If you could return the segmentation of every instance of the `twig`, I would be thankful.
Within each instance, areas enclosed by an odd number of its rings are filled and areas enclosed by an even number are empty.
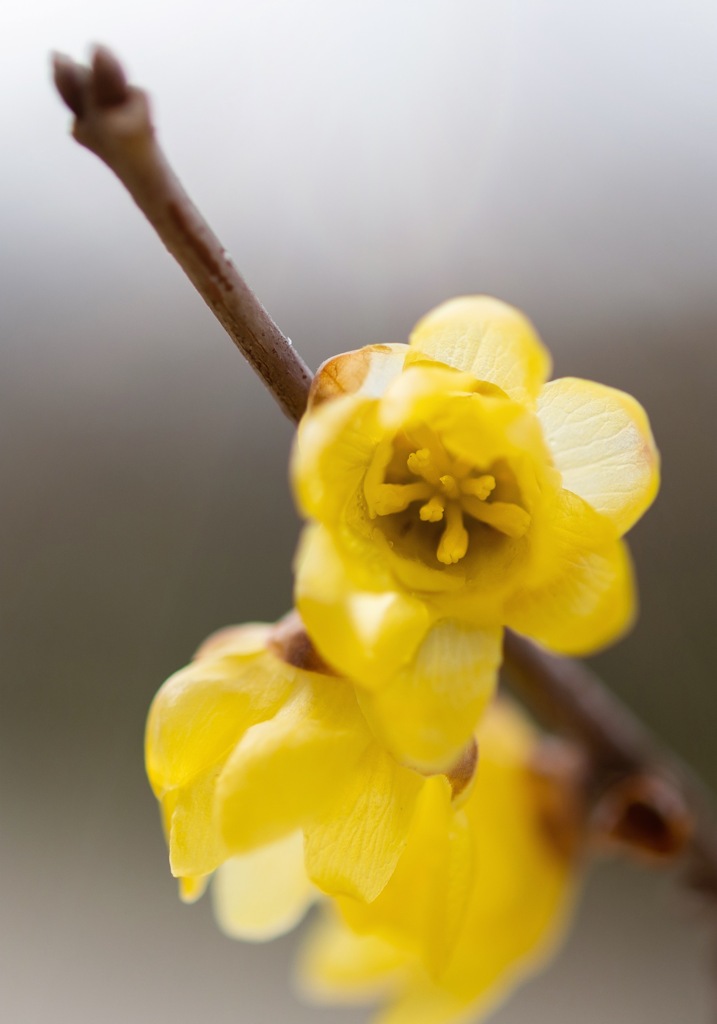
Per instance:
[[[146,93],[128,85],[121,65],[106,48],[98,48],[88,69],[61,55],[54,58],[55,82],[60,95],[75,116],[74,138],[101,158],[119,178],[204,299],[290,418],[297,422],[305,408],[312,375],[233,266],[228,255],[184,191],[155,140]],[[507,632],[504,664],[523,698],[550,728],[576,738],[589,756],[593,804],[602,833],[627,846],[669,861],[683,851],[687,880],[693,888],[717,898],[717,833],[707,800],[689,771],[670,753],[660,748],[647,731],[584,664],[553,656],[526,639]]]
[[[97,47],[89,69],[60,54],[54,57],[54,78],[59,94],[75,116],[73,134],[76,140],[103,160],[121,181],[214,314],[291,419],[298,420],[305,408],[312,374],[237,271],[223,246],[187,195],[156,141],[146,93],[128,85],[121,65],[108,49]]]
[[[578,741],[590,758],[590,782],[597,832],[639,853],[670,863],[682,854],[686,884],[713,900],[717,899],[717,831],[709,797],[691,771],[672,752],[662,747],[642,723],[611,693],[597,675],[582,662],[554,655],[524,637],[506,630],[504,645],[504,663],[511,685],[547,726]]]

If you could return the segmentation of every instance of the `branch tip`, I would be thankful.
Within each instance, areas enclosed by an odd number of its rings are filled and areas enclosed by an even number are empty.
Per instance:
[[[92,69],[92,75],[91,79],[94,96],[98,107],[105,108],[120,105],[128,99],[129,93],[127,78],[119,60],[109,48],[103,45],[96,45],[93,49],[91,65]]]
[[[82,117],[86,106],[85,98],[87,85],[89,77],[89,71],[64,53],[54,52],[51,56],[54,83],[61,98],[65,104],[77,118]]]

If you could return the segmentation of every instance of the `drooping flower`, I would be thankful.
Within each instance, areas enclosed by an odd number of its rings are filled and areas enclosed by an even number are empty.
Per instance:
[[[414,328],[409,345],[376,345],[329,359],[316,375],[294,453],[293,475],[299,507],[309,518],[297,556],[296,602],[315,645],[327,662],[359,684],[362,707],[376,732],[399,758],[424,767],[449,764],[470,736],[494,686],[502,627],[508,626],[563,654],[586,654],[615,639],[631,622],[635,606],[630,561],[622,536],[652,502],[658,488],[658,457],[644,410],[628,394],[589,381],[567,378],[546,383],[550,358],[529,322],[517,310],[489,297],[456,298],[431,312]],[[417,652],[449,633],[460,640],[464,659],[481,661],[481,675],[446,680],[440,658],[419,677],[414,668]],[[434,712],[449,702],[451,729],[443,729]]]
[[[457,809],[450,801],[445,781],[438,775],[422,791],[407,846],[390,881],[379,897],[369,905],[349,898],[333,899],[308,939],[300,961],[299,980],[306,993],[323,1001],[355,1002],[380,1000],[384,1005],[376,1017],[377,1024],[447,1024],[452,1021],[481,1019],[523,979],[540,969],[552,954],[565,929],[576,886],[584,833],[581,801],[573,770],[546,771],[539,763],[539,738],[515,707],[502,702],[490,707],[478,731],[480,761],[475,784],[465,804]]]
[[[352,895],[361,900],[373,900],[386,884],[405,845],[418,798],[427,779],[399,763],[374,739],[357,702],[352,684],[332,673],[317,657],[298,619],[291,617],[274,627],[256,624],[222,631],[203,645],[194,662],[171,677],[159,691],[150,709],[146,737],[146,762],[149,779],[161,807],[172,873],[180,879],[180,891],[187,901],[200,896],[210,875],[221,866],[218,889],[243,885],[247,896],[237,909],[222,916],[228,931],[254,937],[266,937],[292,925],[318,890]],[[272,903],[252,901],[255,875],[291,862],[272,889]],[[468,783],[474,766],[461,759],[450,777],[455,794]]]

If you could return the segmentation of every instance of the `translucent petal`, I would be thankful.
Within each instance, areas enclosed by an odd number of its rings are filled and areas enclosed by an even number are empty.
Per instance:
[[[215,916],[222,930],[231,937],[256,942],[266,941],[292,930],[301,920],[317,894],[306,874],[304,863],[304,843],[301,831],[296,831],[277,841],[252,852],[231,858],[218,869],[213,880],[212,893]]]
[[[301,950],[297,973],[298,984],[302,992],[313,1000],[349,1003],[361,1002],[389,993],[394,986],[408,956],[395,946],[373,935],[360,936],[350,931],[341,922],[333,910],[327,907],[320,918],[309,931]]]
[[[251,728],[232,753],[217,784],[216,799],[220,829],[230,853],[242,853],[280,838],[310,822],[343,784],[368,744],[370,737],[359,712],[352,689],[343,681],[329,676],[316,678],[316,685],[308,683],[274,717]]]
[[[557,506],[553,532],[552,575],[539,587],[518,592],[507,604],[505,621],[507,626],[534,639],[561,654],[584,655],[595,651],[615,640],[631,626],[636,612],[636,601],[632,569],[628,551],[623,542],[615,539],[613,526],[576,495],[564,490]]]
[[[548,383],[539,395],[537,412],[557,467],[563,475],[563,485],[583,498],[598,511],[610,518],[622,534],[630,528],[653,501],[659,486],[659,457],[645,412],[636,400],[624,392],[589,381],[572,378],[562,378]]]
[[[309,403],[311,410],[327,401],[349,394],[357,394],[371,398],[380,397],[392,380],[401,373],[410,348],[404,344],[367,346],[363,348],[338,355],[327,360],[319,368],[312,382]]]
[[[181,901],[187,904],[191,904],[199,900],[206,890],[211,875],[203,876],[187,876],[179,878],[179,893]]]
[[[194,777],[189,785],[168,791],[161,799],[163,817],[169,850],[170,866],[173,876],[184,879],[192,879],[211,874],[228,855],[214,820],[214,792],[220,767],[216,765]],[[189,881],[184,887],[187,895],[191,895],[196,885]]]
[[[448,364],[498,386],[517,401],[532,403],[550,372],[551,364],[549,355],[527,318],[513,307],[488,296],[472,296],[453,299],[434,309],[417,324],[411,335],[410,344],[431,358]]]
[[[450,786],[444,776],[434,776],[426,781],[420,796],[405,851],[388,885],[373,903],[367,904],[356,900],[342,899],[339,904],[343,916],[351,928],[361,934],[372,934],[408,952],[419,951],[430,971],[441,971],[451,955],[462,925],[473,866],[465,816],[452,810]]]
[[[367,687],[379,686],[389,680],[402,665],[409,661],[428,626],[430,614],[424,602],[396,586],[384,566],[377,565],[376,552],[369,544],[356,543],[353,554],[342,551],[330,533],[320,525],[304,529],[296,561],[296,603],[310,636],[320,653],[334,669]]]
[[[334,402],[328,402],[305,416],[300,423],[292,455],[291,474],[297,501],[303,513],[326,523],[339,522],[355,493],[360,492],[363,479],[385,432],[377,421],[377,402],[356,395]]]
[[[387,883],[405,846],[416,801],[425,780],[417,773],[400,766],[375,743],[371,743],[354,769],[306,831],[306,866],[309,874],[319,887],[332,894],[348,894],[365,901],[374,900]]]
[[[146,762],[149,779],[157,796],[172,788],[184,785],[196,775],[223,760],[245,730],[255,723],[271,716],[284,700],[294,685],[295,670],[263,652],[202,658],[171,676],[160,689],[151,706],[146,731]],[[262,641],[268,634],[268,627],[263,634]]]
[[[359,701],[374,732],[398,760],[428,770],[444,770],[454,762],[472,736],[481,715],[494,693],[501,656],[502,629],[498,628],[481,630],[450,620],[441,620],[429,630],[410,664],[398,670],[394,678],[380,689],[359,694]]]

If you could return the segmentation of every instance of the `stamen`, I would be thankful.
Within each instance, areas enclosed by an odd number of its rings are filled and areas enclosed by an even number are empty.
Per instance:
[[[516,539],[522,537],[529,527],[531,520],[530,514],[516,504],[504,502],[488,502],[477,499],[471,495],[465,495],[462,502],[464,510],[474,518],[494,528],[505,535]]]
[[[485,474],[475,478],[471,478],[460,480],[460,488],[464,494],[472,495],[482,501],[486,500],[496,487],[496,482],[495,477],[489,474]]]
[[[440,477],[440,484],[447,497],[454,499],[460,498],[460,492],[454,476],[450,474],[446,474]]]
[[[432,489],[426,481],[407,484],[382,484],[375,488],[369,508],[371,517],[387,515],[403,511],[414,501],[424,500],[431,497]]]
[[[440,562],[447,565],[454,564],[464,557],[467,551],[469,538],[463,524],[462,508],[456,502],[452,502],[446,506],[446,520],[447,524],[438,546],[437,557]]]
[[[443,519],[445,508],[444,504],[438,496],[434,495],[430,500],[419,509],[419,515],[421,520],[425,522],[437,522]]]

